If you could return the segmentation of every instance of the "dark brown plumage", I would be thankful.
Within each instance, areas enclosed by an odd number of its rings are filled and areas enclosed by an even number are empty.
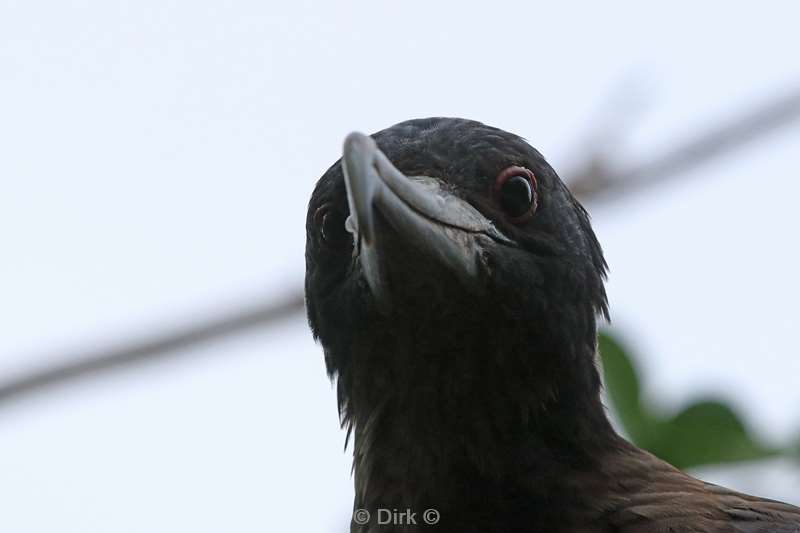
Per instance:
[[[519,137],[479,123],[456,118],[407,121],[369,137],[354,133],[346,140],[344,157],[322,176],[311,198],[307,220],[306,295],[310,326],[323,346],[329,373],[336,378],[342,424],[354,435],[355,508],[370,512],[352,523],[352,532],[424,531],[502,533],[524,532],[651,533],[800,532],[800,509],[789,505],[744,495],[695,480],[620,438],[610,426],[600,399],[600,379],[595,364],[597,316],[607,314],[604,286],[605,262],[587,216],[542,156]],[[414,522],[378,524],[382,509],[415,512]],[[435,508],[440,518],[436,525],[424,525],[422,512]]]

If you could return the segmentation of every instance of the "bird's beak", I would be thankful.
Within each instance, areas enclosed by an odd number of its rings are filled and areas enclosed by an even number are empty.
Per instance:
[[[384,263],[381,257],[381,237],[379,228],[376,224],[376,210],[389,223],[401,238],[435,260],[439,261],[455,273],[457,277],[467,284],[474,284],[485,265],[486,257],[483,252],[490,244],[499,242],[510,245],[515,244],[494,227],[491,221],[468,203],[451,192],[445,182],[440,179],[424,176],[406,176],[394,167],[369,136],[355,132],[346,137],[342,160],[350,213],[345,226],[354,235],[356,252],[365,278],[375,298],[384,306],[389,302],[390,293]]]

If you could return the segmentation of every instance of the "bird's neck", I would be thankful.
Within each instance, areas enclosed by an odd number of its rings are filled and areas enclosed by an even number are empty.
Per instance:
[[[347,416],[354,429],[354,470],[356,489],[356,508],[415,510],[434,508],[464,516],[468,506],[474,512],[502,512],[496,508],[523,496],[530,503],[539,494],[543,503],[555,493],[573,490],[568,485],[583,472],[589,472],[604,453],[615,446],[618,438],[608,422],[599,397],[599,378],[594,363],[594,338],[581,341],[546,338],[534,326],[522,336],[518,331],[502,331],[503,323],[487,324],[466,324],[444,336],[441,325],[429,324],[435,335],[419,329],[412,334],[395,329],[390,338],[376,338],[361,344],[354,370],[343,385],[349,387]]]

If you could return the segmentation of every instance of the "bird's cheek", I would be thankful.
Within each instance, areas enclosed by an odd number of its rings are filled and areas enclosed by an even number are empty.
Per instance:
[[[488,287],[493,283],[493,279],[496,274],[496,254],[492,251],[487,249],[483,249],[477,258],[478,270],[478,287]]]

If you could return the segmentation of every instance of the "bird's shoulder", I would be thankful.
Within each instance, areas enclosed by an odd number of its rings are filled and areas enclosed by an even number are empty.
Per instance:
[[[636,449],[630,451],[624,459],[611,462],[606,473],[612,484],[602,508],[603,518],[608,530],[619,533],[682,533],[686,532],[709,533],[800,533],[800,508],[784,503],[741,493],[696,479],[644,451]]]

